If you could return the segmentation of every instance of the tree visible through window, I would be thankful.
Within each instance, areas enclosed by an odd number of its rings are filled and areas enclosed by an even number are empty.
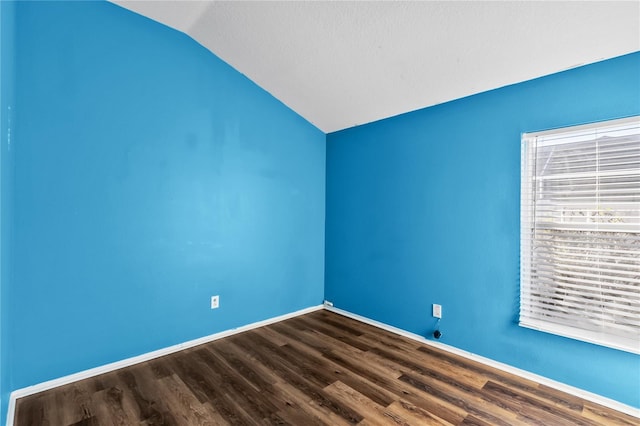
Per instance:
[[[520,325],[640,354],[640,117],[626,119],[532,134],[524,134],[522,140],[521,258]]]

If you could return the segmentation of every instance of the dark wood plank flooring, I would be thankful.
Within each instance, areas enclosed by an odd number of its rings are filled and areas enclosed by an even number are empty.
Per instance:
[[[640,420],[539,384],[439,350],[327,311],[318,311],[169,355],[17,400],[16,425],[222,425],[228,424],[327,425],[519,425],[639,425]]]

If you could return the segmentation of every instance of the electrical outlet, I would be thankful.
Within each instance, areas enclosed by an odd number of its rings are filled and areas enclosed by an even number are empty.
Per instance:
[[[211,297],[211,309],[217,309],[219,306],[219,296],[217,295]]]
[[[433,304],[432,307],[432,316],[436,318],[442,318],[442,309],[441,305],[437,304]]]

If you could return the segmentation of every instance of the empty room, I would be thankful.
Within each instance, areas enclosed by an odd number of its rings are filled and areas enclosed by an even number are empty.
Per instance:
[[[24,1],[0,0],[0,424],[12,425],[640,425],[640,1]]]

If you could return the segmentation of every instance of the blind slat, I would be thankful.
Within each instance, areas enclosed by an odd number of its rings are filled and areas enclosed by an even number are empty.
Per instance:
[[[574,267],[580,269],[585,266],[591,266],[597,264],[599,268],[587,269],[588,270],[598,270],[601,268],[607,272],[615,272],[620,271],[621,274],[628,274],[632,276],[637,276],[638,272],[638,263],[625,263],[615,262],[616,258],[612,256],[605,256],[589,255],[588,258],[581,256],[567,257],[556,254],[545,254],[539,253],[537,254],[543,262],[550,262],[556,260],[562,265],[569,268],[573,268]],[[610,262],[607,260],[614,260],[614,262]]]
[[[603,329],[615,328],[629,332],[633,332],[636,325],[632,323],[610,321],[612,316],[609,316],[594,314],[595,311],[589,311],[590,315],[586,315],[579,310],[565,310],[562,306],[546,305],[542,307],[539,305],[529,305],[528,307],[532,312],[536,311],[540,314],[552,318],[565,318],[582,323],[591,323],[595,326],[599,326]]]
[[[624,317],[628,317],[628,319],[640,321],[640,318],[635,317],[633,314],[633,310],[637,309],[638,302],[634,303],[616,303],[608,301],[603,301],[603,298],[597,299],[584,300],[578,296],[574,296],[570,294],[566,295],[557,295],[554,293],[540,292],[526,302],[531,304],[538,302],[538,304],[546,306],[550,305],[557,306],[580,307],[587,305],[596,306],[605,305],[610,308],[607,312],[607,314]]]
[[[535,290],[532,290],[530,294],[542,291],[547,286],[553,286],[554,289],[564,289],[565,292],[574,292],[582,296],[586,299],[598,295],[602,293],[606,293],[608,298],[615,300],[625,301],[630,299],[633,300],[637,300],[637,294],[633,291],[628,291],[628,288],[621,287],[609,288],[605,291],[594,290],[595,288],[592,283],[584,280],[573,279],[555,280],[553,277],[537,275],[536,273],[535,277],[539,282]]]

